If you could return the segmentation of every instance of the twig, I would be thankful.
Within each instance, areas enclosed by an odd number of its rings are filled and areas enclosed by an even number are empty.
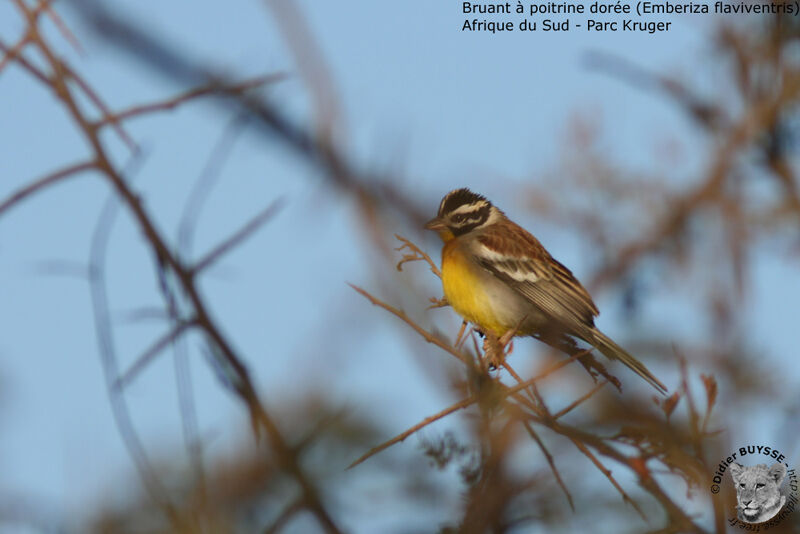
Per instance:
[[[274,17],[278,22],[277,26],[289,50],[293,55],[301,76],[309,90],[314,110],[317,136],[323,146],[332,147],[337,127],[342,128],[338,121],[340,104],[336,93],[334,79],[324,58],[322,50],[316,39],[316,34],[312,30],[295,3],[288,0],[265,0],[266,5],[272,12]]]
[[[42,2],[44,11],[51,19],[66,41],[69,42],[78,53],[82,54],[84,51],[79,41],[60,16],[51,6],[52,0],[47,0],[49,1]]]
[[[41,178],[34,180],[12,194],[0,204],[0,217],[6,211],[29,196],[62,180],[71,177],[76,174],[88,170],[97,169],[97,163],[93,160],[80,163],[74,164],[49,174]]]
[[[121,390],[128,386],[149,363],[162,351],[171,343],[182,335],[186,330],[195,325],[195,321],[184,321],[178,323],[168,332],[158,339],[146,350],[139,356],[131,367],[116,379],[112,386],[114,389]]]
[[[437,337],[427,331],[418,325],[413,321],[402,311],[380,300],[361,288],[352,284],[348,284],[357,292],[369,300],[372,304],[383,308],[399,318],[410,326],[428,342],[437,346],[458,359],[467,366],[472,367],[472,363],[469,358]]]
[[[204,257],[195,264],[191,269],[192,274],[201,273],[227,253],[247,239],[282,208],[283,204],[283,200],[277,199],[257,214],[241,228],[228,238],[214,248]]]
[[[462,400],[455,404],[436,414],[425,419],[394,438],[380,445],[373,448],[353,463],[347,468],[352,468],[375,454],[404,439],[425,426],[460,409],[465,408],[475,403],[479,402],[479,398],[474,396]],[[500,393],[500,398],[505,398],[511,396],[528,387],[535,382],[544,378],[576,359],[579,356],[575,355],[568,359],[557,363],[538,375],[528,380],[522,382],[512,387],[504,387]],[[352,286],[359,292],[364,291]]]
[[[224,127],[218,139],[209,153],[202,170],[190,192],[182,212],[180,221],[178,225],[177,239],[178,251],[183,258],[192,258],[195,233],[199,217],[212,189],[221,177],[221,171],[242,131],[246,118],[240,114],[232,117]]]
[[[56,68],[63,70],[78,86],[82,91],[101,113],[104,118],[110,117],[111,113],[110,109],[95,90],[73,69],[66,63],[62,61],[58,61]],[[127,145],[130,150],[134,151],[138,150],[137,144],[124,128],[119,123],[113,123],[113,128],[121,140]]]
[[[701,374],[700,377],[704,384],[706,391],[707,403],[700,431],[703,435],[706,433],[711,414],[717,397],[717,383],[715,377],[712,375]]]
[[[431,270],[437,277],[441,278],[442,274],[440,269],[436,265],[429,255],[423,251],[412,242],[398,234],[394,234],[395,238],[403,243],[400,247],[395,248],[396,251],[401,251],[407,248],[412,252],[403,255],[396,267],[398,271],[402,271],[402,266],[408,262],[423,260],[427,262]]]
[[[704,129],[712,132],[726,127],[730,121],[724,115],[721,107],[690,92],[688,88],[679,81],[649,72],[632,62],[620,57],[605,53],[593,51],[587,55],[587,62],[590,67],[614,76],[642,89],[654,88],[663,92],[667,95]]]
[[[624,501],[630,503],[640,516],[647,521],[647,517],[638,505],[625,491],[613,476],[611,471],[604,466],[600,461],[587,447],[584,443],[573,437],[569,437],[575,445],[597,468],[611,483],[615,487],[622,497]]]
[[[435,414],[424,419],[419,423],[391,439],[371,449],[348,466],[348,469],[355,467],[369,458],[395,444],[401,442],[414,433],[428,425],[450,414],[474,404],[479,400],[475,396],[462,400]]]
[[[14,62],[20,55],[25,46],[30,43],[30,36],[26,33],[13,47],[9,48],[0,41],[0,50],[2,50],[4,54],[0,61],[0,73],[8,65]]]
[[[116,425],[146,490],[152,499],[160,505],[176,527],[179,522],[178,515],[166,489],[156,475],[134,426],[125,398],[120,389],[113,387],[119,374],[105,278],[105,264],[109,237],[120,206],[118,198],[112,193],[109,197],[99,218],[91,241],[89,279],[99,352],[110,402]]]
[[[531,384],[530,388],[526,390],[529,395],[531,401],[532,401],[536,411],[540,415],[549,415],[548,409],[538,391],[535,384]],[[502,366],[519,384],[524,382],[520,375],[519,375],[507,361],[503,361]]]
[[[551,454],[542,441],[529,422],[523,420],[522,423],[527,432],[535,441],[544,455],[554,477],[564,493],[572,510],[575,511],[575,508],[573,499],[555,464],[554,459]]]
[[[11,49],[0,40],[0,51],[3,51],[6,55],[4,59],[8,58],[7,61],[14,61],[21,66],[45,86],[49,86],[50,82],[47,75],[26,59],[21,53],[22,48],[24,48],[24,44],[30,40],[30,37],[26,37]],[[17,50],[17,46],[21,47]]]
[[[271,525],[263,531],[263,534],[276,534],[282,531],[288,522],[296,515],[304,509],[304,503],[302,499],[295,499],[290,504],[285,507]]]
[[[591,397],[601,389],[607,384],[609,383],[608,380],[604,380],[596,385],[588,392],[579,398],[575,400],[566,407],[552,415],[554,419],[558,419],[568,413]]]
[[[172,110],[183,104],[202,97],[221,94],[239,94],[258,87],[285,79],[286,75],[282,73],[276,73],[229,85],[222,85],[217,82],[194,88],[163,100],[147,104],[138,105],[130,108],[107,116],[95,124],[100,127],[125,121],[130,119],[157,112]]]

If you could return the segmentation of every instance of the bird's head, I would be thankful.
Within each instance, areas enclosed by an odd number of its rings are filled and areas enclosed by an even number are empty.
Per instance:
[[[438,211],[437,216],[427,222],[424,228],[437,231],[443,241],[448,241],[456,237],[478,229],[484,228],[500,220],[502,212],[491,204],[485,197],[473,192],[466,188],[462,188],[451,191],[441,200]]]

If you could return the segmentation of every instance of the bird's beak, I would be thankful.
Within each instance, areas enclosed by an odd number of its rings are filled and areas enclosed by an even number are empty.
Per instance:
[[[441,231],[446,229],[446,226],[443,221],[439,217],[435,217],[426,223],[424,227],[425,229],[430,230]]]

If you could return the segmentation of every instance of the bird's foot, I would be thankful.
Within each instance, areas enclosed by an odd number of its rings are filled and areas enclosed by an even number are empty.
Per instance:
[[[502,345],[500,345],[496,337],[487,335],[484,339],[483,346],[484,356],[483,361],[489,371],[493,371],[502,366],[505,356]]]
[[[506,357],[513,352],[513,337],[518,333],[516,328],[512,328],[499,337],[491,333],[485,333],[483,345],[484,356],[484,360],[487,366],[488,370],[493,370],[502,367]]]

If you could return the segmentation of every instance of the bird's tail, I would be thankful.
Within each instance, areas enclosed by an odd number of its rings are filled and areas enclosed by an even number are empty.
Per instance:
[[[667,394],[667,388],[648,370],[646,366],[596,328],[592,330],[593,345],[608,358],[614,360],[619,360],[657,389],[663,394]]]

